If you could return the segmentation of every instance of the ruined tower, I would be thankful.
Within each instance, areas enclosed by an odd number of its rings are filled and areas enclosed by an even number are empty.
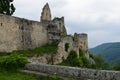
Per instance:
[[[75,37],[74,40],[75,41],[77,46],[84,51],[86,57],[89,58],[88,47],[88,38],[86,33],[83,33],[79,34],[75,33],[74,36]]]
[[[57,25],[59,32],[60,30],[60,35],[67,35],[67,31],[66,30],[64,21],[64,17],[58,18],[59,17],[55,17],[53,20],[53,22]]]
[[[49,5],[50,4],[46,3],[42,10],[41,17],[41,22],[46,21],[51,21],[51,12],[49,6]]]

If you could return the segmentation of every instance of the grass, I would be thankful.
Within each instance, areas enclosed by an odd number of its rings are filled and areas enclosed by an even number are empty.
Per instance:
[[[32,74],[26,74],[22,73],[15,71],[17,72],[13,71],[15,72],[1,71],[0,72],[0,80],[75,80],[71,78],[69,78],[63,79],[63,78],[56,76],[40,76]]]
[[[0,71],[0,80],[40,80],[39,77],[39,76],[35,75],[31,74],[33,75],[26,74],[23,74],[19,72],[12,72],[4,71]]]
[[[50,54],[55,53],[57,49],[55,45],[49,44],[47,44],[43,46],[42,47],[36,48],[32,50],[23,50],[13,51],[13,53],[22,54],[25,56],[29,57],[32,56],[37,55]]]
[[[17,50],[10,53],[4,52],[0,52],[0,56],[2,56],[9,55],[14,53],[18,54],[22,54],[24,56],[30,57],[36,55],[50,54],[56,53],[58,43],[56,42],[51,43],[53,44],[47,44],[43,46],[33,49],[29,50]]]

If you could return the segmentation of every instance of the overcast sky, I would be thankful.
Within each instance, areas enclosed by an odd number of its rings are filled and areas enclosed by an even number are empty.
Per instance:
[[[65,16],[65,23],[68,33],[71,34],[76,33],[74,32],[81,33],[87,33],[88,35],[89,47],[94,47],[100,44],[108,42],[119,42],[120,40],[120,19],[120,0],[14,0],[14,5],[16,8],[16,12],[15,10],[14,16],[19,16],[17,17],[25,18],[37,21],[41,20],[40,19],[41,12],[44,5],[48,2],[50,6],[52,15],[52,18],[57,17]]]

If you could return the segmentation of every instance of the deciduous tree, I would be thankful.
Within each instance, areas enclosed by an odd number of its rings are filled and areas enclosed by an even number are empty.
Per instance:
[[[0,13],[2,14],[11,15],[15,12],[15,8],[12,2],[14,1],[12,0],[0,0]]]

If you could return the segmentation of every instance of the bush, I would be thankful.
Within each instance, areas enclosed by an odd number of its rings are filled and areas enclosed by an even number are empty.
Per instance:
[[[90,58],[94,59],[94,55],[93,54],[89,54]]]
[[[69,47],[69,43],[65,43],[65,51],[68,52]]]
[[[0,59],[0,68],[7,70],[16,70],[24,67],[25,65],[25,64],[29,63],[28,62],[27,58],[23,57],[22,55],[12,54],[9,56],[2,56]]]
[[[76,52],[75,51],[71,51],[68,56],[66,60],[65,60],[61,63],[59,64],[61,65],[68,66],[72,66],[76,67],[74,66],[81,67],[85,67],[90,68],[92,66],[90,62],[86,57],[84,54],[84,53],[81,49],[81,53],[79,57],[78,57]]]
[[[60,65],[69,66],[73,66],[82,67],[83,65],[83,64],[82,60],[77,57],[77,53],[76,52],[72,50],[69,54],[66,60],[65,60],[61,63],[60,64]]]
[[[69,62],[72,62],[71,65],[72,66],[82,67],[83,65],[83,63],[81,59],[77,58],[76,58],[71,61]]]
[[[77,53],[76,52],[72,50],[69,54],[67,58],[69,60],[76,58],[77,58]]]
[[[91,66],[90,61],[84,56],[80,57],[80,59],[81,59],[83,63],[83,67],[85,67],[90,68]]]
[[[79,55],[80,57],[84,56],[84,51],[83,50],[79,48]]]

